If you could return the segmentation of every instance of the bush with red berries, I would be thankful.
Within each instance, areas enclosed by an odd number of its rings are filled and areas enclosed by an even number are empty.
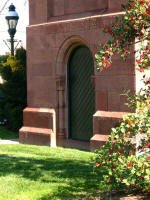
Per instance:
[[[123,90],[123,95],[126,95],[128,100],[127,106],[135,109],[136,113],[131,113],[123,117],[123,119],[119,127],[113,128],[111,133],[108,137],[109,141],[96,152],[95,163],[96,172],[101,174],[101,181],[109,185],[111,189],[126,188],[150,191],[150,78],[145,79],[145,75],[144,77],[145,88],[140,90],[138,94],[131,96],[129,90]],[[121,18],[117,17],[115,22],[110,26],[105,26],[104,30],[104,34],[109,34],[111,38],[109,41],[104,44],[100,43],[100,50],[96,55],[97,67],[97,71],[101,71],[111,66],[112,62],[112,57],[117,54],[120,54],[121,59],[125,61],[128,56],[131,52],[133,48],[130,47],[136,46],[134,51],[136,59],[137,69],[141,72],[143,72],[150,69],[150,0],[128,0],[126,5],[121,5],[125,11]]]
[[[113,128],[110,136],[108,136],[109,141],[105,145],[101,147],[101,149],[96,151],[95,166],[97,173],[102,174],[101,178],[104,183],[109,185],[112,190],[117,188],[121,189],[126,188],[142,190],[150,191],[150,110],[148,105],[150,105],[150,98],[148,98],[139,102],[138,103],[137,110],[135,114],[132,113],[124,116],[122,121],[119,127]],[[139,145],[137,145],[137,135],[140,135],[142,139],[140,141]]]
[[[150,69],[150,28],[149,30],[150,24],[150,1],[148,0],[128,0],[128,1],[127,5],[122,5],[123,9],[125,10],[125,14],[120,17],[116,17],[116,21],[114,22],[109,26],[106,25],[104,29],[104,34],[109,34],[111,39],[107,42],[103,44],[101,42],[100,45],[101,49],[100,50],[96,55],[97,65],[97,70],[100,71],[110,67],[112,63],[112,56],[119,54],[122,60],[126,60],[127,56],[131,53],[132,46],[136,44],[137,47],[134,52],[136,54],[136,58],[137,68],[140,72],[144,72],[145,69]]]

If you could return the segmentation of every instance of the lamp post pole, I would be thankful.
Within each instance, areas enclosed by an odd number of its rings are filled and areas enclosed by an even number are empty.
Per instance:
[[[14,36],[9,36],[11,37],[10,41],[11,45],[11,55],[14,56]]]
[[[10,36],[11,50],[11,55],[14,56],[14,36],[16,32],[16,28],[18,21],[19,17],[17,11],[16,13],[15,7],[12,3],[9,7],[9,10],[7,16],[5,17],[7,21],[8,27],[8,32]]]

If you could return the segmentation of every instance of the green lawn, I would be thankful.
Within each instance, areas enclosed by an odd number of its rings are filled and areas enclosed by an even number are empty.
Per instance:
[[[93,171],[93,165],[91,161],[91,157],[93,157],[93,153],[86,152],[73,149],[54,148],[34,146],[24,145],[0,145],[0,200],[51,200],[60,199],[64,200],[81,199],[91,199],[88,197],[97,195],[95,192],[99,190],[98,182],[99,184],[99,179]],[[104,190],[105,185],[100,185],[100,189]]]
[[[10,139],[17,139],[18,137],[18,133],[16,133],[6,129],[5,127],[0,126],[0,139],[7,139],[5,140]]]

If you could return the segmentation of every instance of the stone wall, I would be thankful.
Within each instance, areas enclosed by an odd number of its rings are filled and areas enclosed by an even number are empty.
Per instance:
[[[102,33],[105,24],[108,25],[115,21],[116,16],[122,17],[122,13],[115,13],[115,11],[120,11],[121,7],[120,6],[122,1],[114,0],[105,1],[87,0],[87,4],[83,5],[85,0],[80,1],[80,7],[79,5],[79,1],[72,0],[73,4],[68,4],[64,6],[63,2],[70,2],[70,0],[63,1],[37,0],[30,0],[30,25],[27,29],[27,81],[28,103],[28,107],[24,112],[24,125],[28,124],[28,127],[32,127],[32,120],[30,125],[28,118],[32,117],[29,111],[31,109],[37,108],[53,109],[56,115],[53,119],[56,123],[56,131],[51,131],[56,133],[57,141],[68,138],[67,103],[67,64],[70,53],[75,47],[82,44],[88,47],[94,57],[99,49],[98,42],[104,42],[109,38]],[[94,73],[91,80],[95,88],[95,112],[99,111],[120,112],[126,112],[131,111],[123,104],[127,101],[123,96],[119,96],[123,87],[129,89],[134,93],[136,89],[135,72],[135,60],[134,55],[132,52],[126,62],[121,61],[119,56],[114,56],[112,67],[100,73],[96,71],[96,61],[95,64]],[[30,138],[30,132],[31,128],[24,128],[20,134],[20,136]],[[43,125],[39,127],[40,122],[37,121],[37,127],[34,123],[34,127],[44,128]],[[32,144],[33,140],[34,131],[32,129]],[[55,6],[61,2],[63,6]],[[97,12],[97,7],[99,10],[96,16],[93,12]],[[41,134],[41,139],[43,136],[43,132],[40,128]],[[38,144],[40,144],[40,136],[38,136]],[[52,1],[55,5],[51,6]],[[42,122],[42,124],[47,123],[48,122]],[[108,6],[107,10],[104,9]],[[50,18],[53,18],[52,22]]]
[[[108,13],[116,12],[120,12],[121,10],[121,4],[126,2],[126,0],[76,0],[29,0],[30,16],[30,24],[37,24],[44,23],[50,21],[54,21],[66,19],[77,18],[99,14],[102,10]]]

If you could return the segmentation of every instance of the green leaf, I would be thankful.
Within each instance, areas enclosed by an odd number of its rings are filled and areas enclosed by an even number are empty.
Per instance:
[[[136,175],[139,176],[141,176],[142,172],[140,171],[136,171]]]
[[[112,171],[110,169],[108,173],[110,174],[108,175],[112,175]]]
[[[118,158],[119,161],[123,164],[124,164],[124,161],[120,158]]]
[[[123,179],[123,183],[127,184],[125,185],[130,185],[127,180],[128,179]]]
[[[126,8],[124,4],[121,4],[121,6],[124,10]]]
[[[147,169],[146,172],[147,175],[150,175],[150,170]]]
[[[138,163],[138,167],[140,167],[140,169],[143,165],[143,163]]]

